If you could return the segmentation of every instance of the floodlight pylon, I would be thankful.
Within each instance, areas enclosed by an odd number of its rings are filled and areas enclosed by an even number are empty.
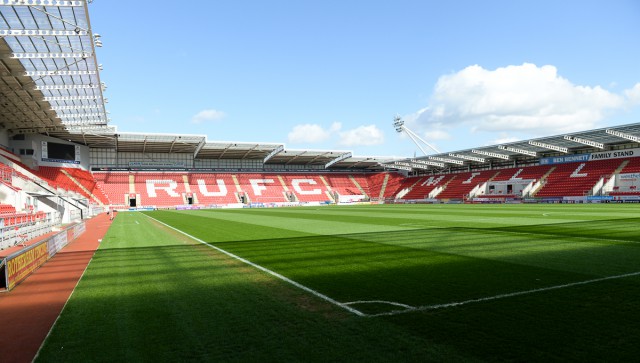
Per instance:
[[[441,153],[439,150],[419,136],[413,131],[406,126],[404,120],[401,119],[399,115],[394,117],[393,125],[396,131],[396,132],[400,133],[405,132],[424,154],[428,156],[428,153],[422,145],[425,145],[437,153]]]

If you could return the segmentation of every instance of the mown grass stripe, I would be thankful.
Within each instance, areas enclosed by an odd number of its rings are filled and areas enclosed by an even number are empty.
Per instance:
[[[250,261],[204,241],[183,231],[173,227],[150,216],[146,214],[146,216],[154,221],[186,236],[200,243],[218,251],[230,257],[253,267],[271,275],[296,287],[310,293],[315,296],[344,309],[358,316],[365,316],[365,314],[349,306],[339,302],[317,291],[303,285],[282,275]]]
[[[413,307],[406,307],[405,310],[396,310],[383,313],[368,315],[370,317],[389,316],[419,311],[443,309],[465,305],[469,304],[489,301],[543,292],[590,284],[610,280],[620,279],[629,277],[640,276],[640,271],[637,272],[588,280],[553,286],[503,294],[487,297],[468,300],[464,301],[432,305]],[[346,304],[354,304],[359,302],[350,302]]]

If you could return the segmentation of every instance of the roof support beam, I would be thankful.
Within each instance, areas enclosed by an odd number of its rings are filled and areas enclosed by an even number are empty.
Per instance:
[[[307,162],[305,165],[310,165],[312,164],[317,160],[321,158],[326,156],[326,152],[325,154],[317,155]]]
[[[411,166],[398,165],[394,163],[395,164],[382,164],[383,167],[388,169],[392,169],[403,170],[411,172],[413,170]]]
[[[616,130],[610,129],[606,129],[606,133],[615,136],[632,141],[636,142],[640,142],[640,137],[621,132]]]
[[[492,152],[481,150],[477,150],[475,149],[470,152],[474,153],[479,154],[496,158],[507,160],[510,158],[508,155]]]
[[[99,86],[94,84],[70,84],[68,85],[38,85],[34,87],[34,90],[40,90],[38,91],[47,90],[67,90],[90,89],[95,89],[99,88]]]
[[[77,110],[84,110],[101,109],[101,105],[79,105],[77,106],[53,106],[51,107],[51,111],[64,111],[68,110],[72,111]]]
[[[58,59],[89,58],[94,55],[90,52],[58,52],[54,53],[36,52],[32,52],[18,53],[12,52],[14,53],[0,53],[0,58],[8,57],[15,59]]]
[[[256,144],[253,146],[243,154],[242,159],[245,159],[253,150],[257,149],[259,145],[257,144]]]
[[[590,146],[602,149],[604,149],[604,144],[590,140],[582,138],[567,135],[563,137],[565,138],[563,139]]]
[[[74,30],[58,30],[36,29],[4,29],[0,31],[0,36],[42,36],[86,36],[90,34],[85,30],[80,29]]]
[[[351,152],[347,152],[340,155],[334,159],[325,164],[325,169],[341,161],[349,158],[352,157],[352,153]]]
[[[50,71],[25,71],[24,73],[18,72],[13,72],[13,75],[20,76],[38,77],[57,76],[70,76],[93,75],[97,75],[98,72],[93,70],[54,70]]]
[[[198,154],[206,144],[206,138],[203,137],[199,143],[198,144],[195,150],[193,155],[193,159],[197,159],[196,158]]]
[[[178,139],[177,135],[172,141],[171,144],[169,151],[169,154],[171,154],[173,150],[173,148],[176,143]]]
[[[63,96],[43,97],[43,101],[51,102],[54,101],[66,101],[85,100],[93,101],[97,102],[97,100],[101,99],[101,96],[98,96],[95,95],[91,96]]]
[[[68,7],[79,7],[83,6],[83,1],[78,1],[50,0],[0,0],[0,5],[17,6],[45,6]]]
[[[512,147],[508,146],[499,145],[498,147],[499,149],[508,151],[520,154],[536,157],[537,155],[537,153],[533,151],[522,149]]]
[[[263,160],[263,163],[265,163],[276,155],[284,151],[284,145],[278,145],[275,149],[268,154]]]
[[[569,148],[555,145],[553,145],[533,140],[528,142],[530,145],[548,149],[557,151],[565,153],[568,153],[568,149]]]
[[[485,158],[478,157],[472,156],[462,155],[460,154],[450,153],[448,154],[450,157],[454,157],[466,160],[480,162],[480,163],[484,163],[485,162]]]
[[[290,159],[290,160],[285,163],[285,165],[289,165],[290,164],[295,160],[301,156],[307,153],[307,151],[303,151],[303,152],[297,155],[296,155]]]
[[[91,119],[95,118],[100,119],[105,119],[105,115],[101,113],[77,113],[75,114],[58,114],[59,118],[64,120],[73,119],[85,119],[89,118]]]
[[[463,161],[445,158],[440,157],[428,156],[427,158],[431,160],[433,160],[448,163],[460,165],[463,165],[464,163]]]
[[[411,159],[411,163],[419,164],[423,165],[434,166],[442,168],[446,167],[445,166],[445,164],[441,162],[429,161],[425,160]]]

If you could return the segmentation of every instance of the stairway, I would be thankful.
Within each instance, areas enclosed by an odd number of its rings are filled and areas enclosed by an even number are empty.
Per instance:
[[[354,183],[354,184],[362,193],[365,197],[368,197],[367,193],[365,191],[362,187],[352,175],[349,175],[350,180]]]
[[[85,192],[95,201],[101,206],[104,206],[104,203],[101,201],[90,191],[65,170],[64,169],[60,169],[60,171],[72,181],[81,189]]]
[[[388,181],[390,173],[386,173],[383,182],[378,198],[381,199],[383,199],[386,188]]]

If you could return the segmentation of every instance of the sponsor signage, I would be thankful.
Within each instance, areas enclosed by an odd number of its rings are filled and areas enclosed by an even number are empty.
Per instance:
[[[171,167],[185,168],[186,164],[183,162],[169,162],[149,161],[132,161],[127,164],[131,167]]]
[[[48,239],[38,242],[38,243],[7,257],[6,262],[6,272],[4,276],[7,285],[7,289],[10,290],[36,270],[66,245],[71,241],[86,231],[86,224],[82,222]]]
[[[613,196],[587,196],[587,200],[592,201],[610,201],[614,199]]]
[[[635,148],[633,149],[617,150],[600,152],[588,154],[569,155],[552,157],[542,158],[540,160],[540,165],[546,165],[576,162],[583,162],[599,160],[612,159],[635,157],[640,156],[640,148]]]
[[[50,258],[52,257],[59,251],[68,243],[67,234],[65,233],[60,233],[55,236],[47,241],[47,246],[49,257]]]
[[[42,243],[7,261],[7,277],[8,289],[11,289],[39,267],[49,258],[47,244]]]
[[[577,155],[570,155],[553,157],[541,158],[540,161],[540,165],[546,165],[566,163],[575,162],[585,162],[589,160],[590,154],[581,154]]]
[[[349,174],[342,170],[307,169],[298,169],[294,170],[288,169],[261,169],[239,168],[203,168],[171,167],[157,168],[159,167],[92,167],[90,171],[146,171],[150,172],[157,171],[195,172],[197,173],[204,172],[222,172],[227,173],[231,172],[248,173],[254,173],[258,172],[263,173],[284,174],[291,173],[289,174],[312,173],[325,175],[328,174]],[[358,173],[376,173],[381,171],[371,170],[358,170]]]
[[[627,173],[623,174],[619,174],[619,179],[622,180],[629,180],[634,181],[640,179],[640,173]]]
[[[631,157],[640,156],[640,151],[639,147],[634,149],[618,150],[594,153],[590,154],[590,160],[614,159],[619,158],[624,158]]]

